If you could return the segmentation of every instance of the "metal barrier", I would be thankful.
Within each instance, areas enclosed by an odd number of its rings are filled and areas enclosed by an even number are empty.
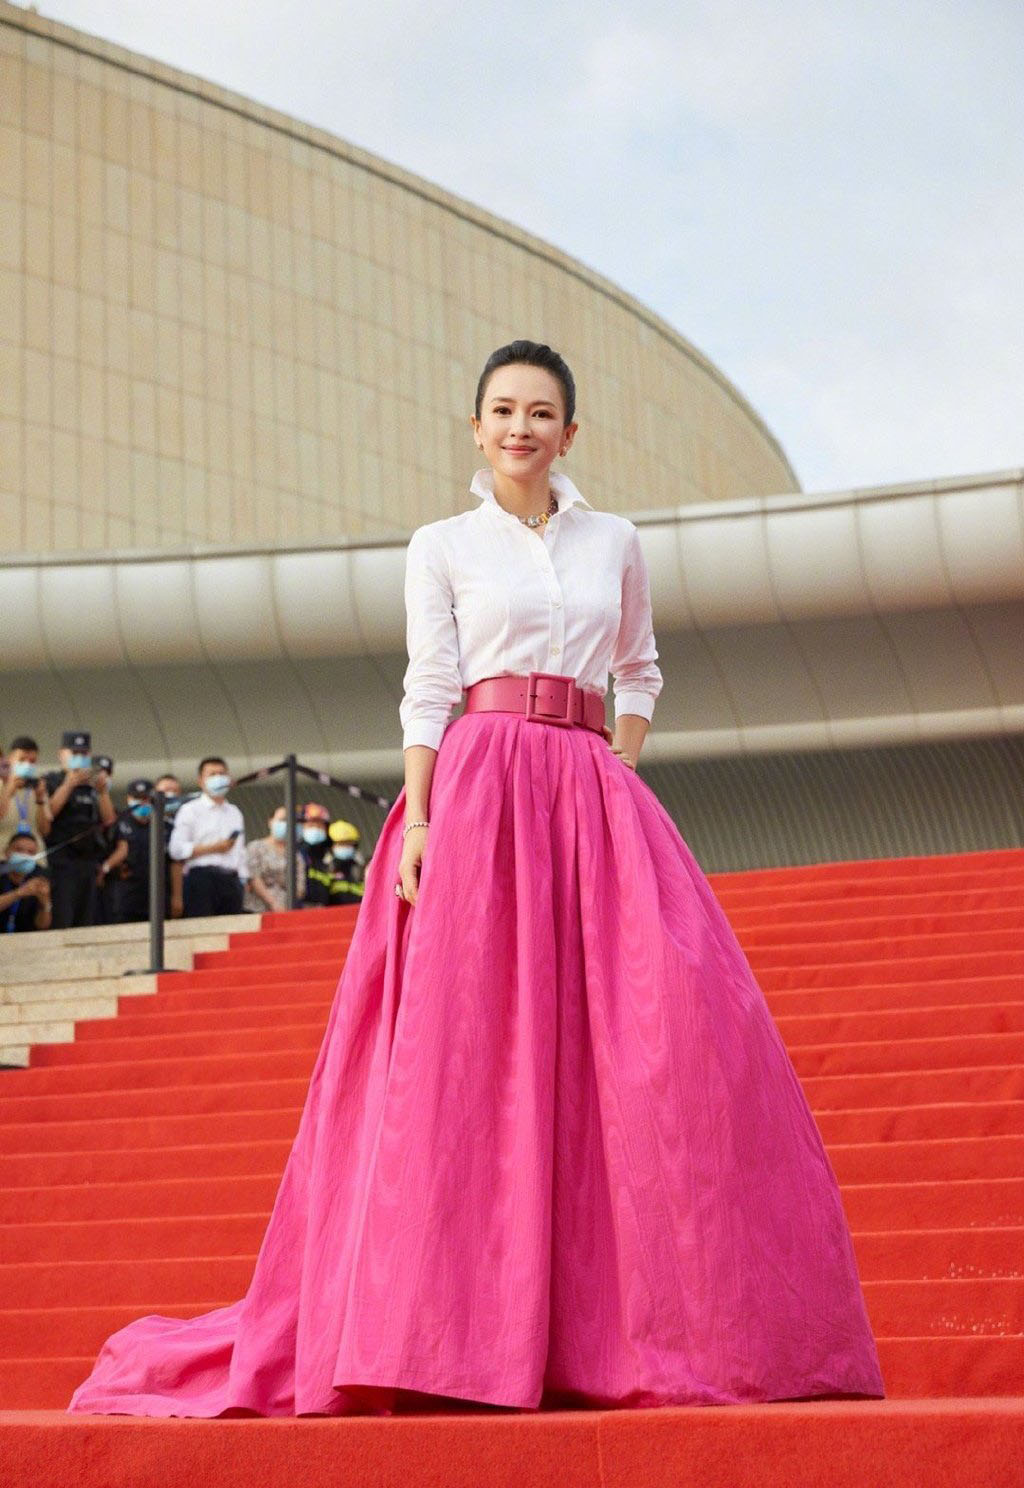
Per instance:
[[[249,773],[234,782],[235,789],[253,783],[263,783],[284,772],[284,800],[287,828],[285,842],[286,864],[286,904],[289,909],[296,908],[297,804],[298,778],[302,776],[323,786],[329,786],[388,811],[394,804],[394,799],[340,780],[326,772],[315,770],[300,763],[292,753],[277,763]],[[125,975],[160,973],[166,970],[164,937],[165,923],[165,797],[155,789],[151,795],[152,809],[150,820],[149,863],[149,967]]]
[[[259,769],[239,778],[235,783],[235,788],[256,782],[263,782],[284,771],[285,776],[284,802],[287,830],[285,841],[286,855],[286,904],[289,909],[296,908],[297,795],[297,782],[300,775],[324,786],[330,786],[370,802],[386,811],[390,810],[394,803],[392,799],[341,781],[327,772],[315,770],[298,762],[293,753],[276,764]]]

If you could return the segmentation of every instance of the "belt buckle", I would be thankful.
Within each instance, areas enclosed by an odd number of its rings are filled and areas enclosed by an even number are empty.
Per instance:
[[[545,722],[556,725],[570,727],[574,725],[573,708],[574,684],[573,679],[564,675],[532,671],[528,674],[527,701],[525,716],[527,720]],[[560,683],[564,690],[560,701],[561,711],[548,711],[545,705],[538,706],[538,687],[541,682]]]

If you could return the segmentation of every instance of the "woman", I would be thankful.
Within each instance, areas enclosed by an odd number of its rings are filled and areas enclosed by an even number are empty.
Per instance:
[[[246,857],[249,876],[243,900],[243,909],[250,912],[279,911],[286,908],[287,879],[286,847],[287,815],[284,807],[279,807],[268,819],[268,836],[248,842],[246,849]],[[300,902],[305,891],[305,866],[301,853],[296,853],[296,902]]]
[[[593,510],[570,481],[550,468],[576,437],[572,374],[550,348],[520,341],[493,354],[480,380],[472,431],[489,467],[473,480],[477,508],[418,528],[409,543],[405,586],[409,659],[401,708],[406,779],[368,868],[365,895],[295,1141],[246,1298],[188,1322],[146,1317],[111,1337],[71,1409],[169,1415],[343,1413],[458,1408],[713,1404],[884,1392],[836,1181],[791,1063],[750,969],[701,870],[635,766],[660,688],[646,570],[636,530],[625,517]],[[601,703],[611,668],[616,730],[608,732]],[[466,711],[447,721],[465,688]]]

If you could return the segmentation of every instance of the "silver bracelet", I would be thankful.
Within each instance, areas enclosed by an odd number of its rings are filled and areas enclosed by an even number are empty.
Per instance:
[[[403,839],[409,830],[413,829],[415,827],[429,827],[429,821],[415,821],[405,825],[403,829]]]

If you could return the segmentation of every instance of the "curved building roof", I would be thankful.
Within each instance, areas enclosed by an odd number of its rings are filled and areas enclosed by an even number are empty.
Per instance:
[[[0,481],[8,546],[22,551],[151,547],[197,542],[287,544],[324,538],[396,535],[460,509],[476,455],[467,424],[480,366],[494,347],[524,334],[559,346],[575,370],[580,390],[582,430],[567,468],[595,506],[616,510],[755,496],[797,489],[797,479],[775,437],[726,377],[683,337],[624,291],[552,246],[395,166],[279,112],[0,0],[0,417],[6,419]]]

